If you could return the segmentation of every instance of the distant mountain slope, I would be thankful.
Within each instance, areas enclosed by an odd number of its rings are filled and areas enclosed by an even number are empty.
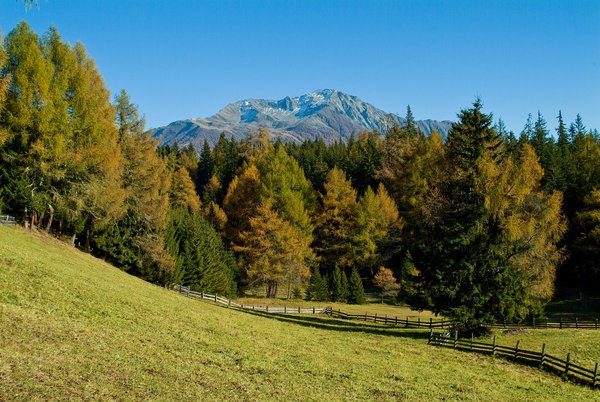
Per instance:
[[[315,91],[295,98],[286,97],[280,100],[250,99],[240,101],[227,105],[212,117],[176,121],[166,126],[153,130],[153,136],[158,137],[163,144],[172,144],[176,142],[180,145],[192,144],[199,150],[205,139],[213,146],[222,132],[239,139],[245,138],[249,130],[257,130],[260,126],[269,129],[275,138],[300,142],[309,139],[323,138],[328,143],[341,139],[346,140],[351,136],[366,130],[376,130],[383,133],[393,124],[404,125],[405,119],[395,114],[385,112],[358,98],[335,90],[327,89]],[[451,121],[422,120],[416,123],[428,136],[435,128],[444,138],[451,126]]]

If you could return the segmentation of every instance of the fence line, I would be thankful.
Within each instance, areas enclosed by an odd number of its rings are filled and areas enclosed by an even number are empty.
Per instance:
[[[559,319],[539,318],[534,319],[528,322],[518,323],[496,323],[487,326],[493,328],[515,329],[520,328],[547,329],[600,329],[600,323],[598,318],[593,319],[581,320],[577,318],[566,318],[560,317]],[[332,317],[347,319],[352,319],[398,325],[404,325],[404,327],[439,328],[453,328],[453,321],[449,320],[433,320],[435,319],[423,320],[419,319],[415,320],[404,319],[399,317],[375,316],[364,314],[351,314],[342,312],[328,307],[326,313]]]
[[[240,304],[220,296],[213,294],[192,291],[189,287],[178,285],[173,285],[173,289],[189,296],[211,301],[233,307],[248,310],[262,311],[271,313],[298,314],[326,314],[332,317],[354,320],[367,321],[397,326],[402,326],[406,328],[426,328],[430,329],[447,328],[453,328],[454,321],[441,319],[422,319],[419,317],[415,320],[408,317],[403,318],[395,316],[380,315],[356,314],[346,313],[339,310],[335,310],[331,307],[319,308],[313,307],[309,308],[277,307],[246,305]],[[598,318],[585,320],[581,320],[577,318],[566,318],[560,317],[558,320],[546,318],[537,318],[525,323],[497,323],[489,325],[488,327],[510,329],[522,328],[575,329],[600,329],[600,323]]]
[[[566,361],[546,353],[546,344],[543,344],[541,352],[533,351],[519,348],[520,342],[519,340],[514,348],[497,344],[495,335],[492,344],[476,341],[471,336],[471,340],[458,339],[458,332],[454,330],[454,338],[450,339],[449,332],[438,334],[433,333],[434,328],[449,328],[453,327],[453,322],[448,320],[421,320],[419,316],[417,320],[402,319],[397,316],[393,317],[363,314],[354,314],[337,311],[331,307],[319,308],[314,307],[310,308],[277,307],[246,305],[240,304],[215,294],[193,291],[188,287],[173,284],[173,289],[187,296],[198,298],[240,309],[282,314],[325,314],[332,318],[351,319],[391,325],[418,328],[430,328],[430,333],[428,344],[437,346],[453,348],[459,350],[488,354],[509,358],[516,362],[550,368],[564,376],[570,376],[588,383],[594,388],[600,386],[600,367],[597,361],[593,370],[574,364],[571,360],[571,353],[567,354]],[[532,321],[533,328],[587,328],[580,325],[585,322],[576,320],[567,322],[561,319],[560,326],[554,327],[546,325],[536,326],[536,321]],[[515,327],[519,324],[503,324],[492,325],[496,327]],[[580,326],[576,327],[569,327],[564,324],[573,323]],[[595,319],[593,328],[597,329],[597,319]],[[546,324],[550,323],[549,319],[545,319]]]
[[[453,322],[448,320],[434,320],[431,318],[428,320],[421,320],[420,316],[416,320],[407,318],[400,318],[396,316],[392,317],[378,315],[358,314],[353,314],[342,312],[339,309],[335,310],[330,307],[326,307],[324,313],[331,317],[354,320],[367,321],[371,321],[375,323],[379,323],[397,326],[402,326],[406,328],[427,328],[431,329],[436,328],[450,328],[453,324]]]
[[[9,225],[15,225],[16,223],[16,219],[14,216],[6,215],[0,215],[0,224]]]
[[[492,344],[475,341],[472,339],[458,339],[458,332],[454,330],[454,336],[452,339],[448,333],[444,334],[436,334],[431,330],[428,344],[461,350],[504,357],[520,363],[549,368],[561,375],[573,377],[592,385],[594,388],[600,385],[599,363],[596,363],[594,369],[590,369],[574,364],[571,360],[571,354],[567,353],[566,360],[551,355],[546,352],[546,344],[543,344],[541,351],[533,351],[519,348],[520,342],[519,340],[514,348],[500,345],[497,344],[495,335]]]
[[[178,285],[174,285],[172,288],[187,296],[210,301],[230,307],[247,310],[258,311],[269,313],[288,314],[321,314],[325,313],[327,308],[319,308],[315,307],[307,308],[282,306],[284,307],[246,305],[237,303],[226,298],[213,294],[193,291],[188,287]]]

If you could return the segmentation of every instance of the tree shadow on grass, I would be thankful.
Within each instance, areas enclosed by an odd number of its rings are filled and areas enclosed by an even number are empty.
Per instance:
[[[387,326],[357,322],[356,320],[347,320],[335,318],[330,318],[325,315],[313,316],[272,313],[268,313],[254,310],[245,310],[238,310],[259,317],[276,320],[282,322],[294,324],[312,328],[342,332],[365,333],[378,335],[400,337],[416,339],[429,339],[429,333],[426,329],[418,330],[413,328],[409,329],[403,328],[402,325],[394,326]]]

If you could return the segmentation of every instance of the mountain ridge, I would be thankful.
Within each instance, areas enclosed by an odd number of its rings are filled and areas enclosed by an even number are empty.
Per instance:
[[[216,144],[221,132],[240,140],[246,137],[249,131],[255,131],[262,127],[268,129],[277,140],[300,142],[322,138],[325,142],[330,143],[340,140],[346,141],[352,136],[364,131],[377,131],[384,134],[393,124],[404,125],[406,120],[396,114],[383,111],[355,96],[331,89],[324,89],[310,92],[306,94],[294,97],[287,96],[278,100],[250,98],[228,104],[211,117],[177,120],[165,126],[151,130],[153,137],[159,138],[161,144],[185,146],[191,143],[199,152],[205,139],[211,146]],[[453,122],[427,119],[416,121],[417,126],[428,135],[436,129],[444,139]]]

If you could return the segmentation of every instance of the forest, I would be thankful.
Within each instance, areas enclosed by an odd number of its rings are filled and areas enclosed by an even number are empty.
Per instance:
[[[597,130],[586,128],[581,115],[569,124],[557,110],[557,132],[550,132],[542,114],[530,115],[520,133],[509,132],[502,121],[485,112],[480,99],[460,111],[445,141],[436,132],[426,137],[416,126],[409,106],[404,127],[396,126],[385,133],[365,132],[347,142],[328,144],[321,140],[292,143],[275,142],[263,128],[239,142],[223,133],[214,148],[205,143],[199,154],[192,146],[162,145],[146,131],[144,119],[124,89],[113,98],[93,60],[82,44],[65,44],[55,27],[39,36],[23,21],[4,38],[0,54],[0,212],[15,216],[23,226],[60,237],[132,274],[159,285],[183,284],[194,289],[229,296],[260,288],[267,297],[281,296],[364,303],[364,289],[378,289],[407,302],[457,320],[466,329],[499,320],[516,321],[539,315],[558,287],[579,288],[583,298],[598,293],[600,282],[600,136]]]

